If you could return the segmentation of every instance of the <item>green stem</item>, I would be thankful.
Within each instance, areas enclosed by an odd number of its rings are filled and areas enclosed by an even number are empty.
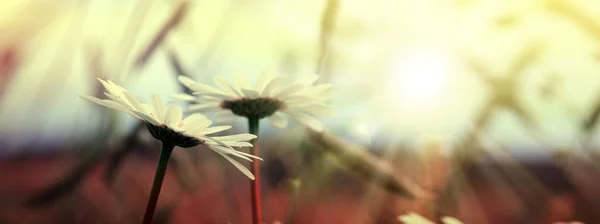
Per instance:
[[[251,194],[252,216],[253,224],[262,224],[261,196],[260,195],[260,171],[259,162],[257,159],[253,159],[253,162],[250,170],[255,177],[255,180],[251,181]],[[248,117],[249,130],[250,134],[258,136],[259,132],[259,127],[260,119],[256,117]],[[252,151],[252,155],[259,157],[259,148],[257,138],[250,141],[253,145]]]
[[[300,170],[302,170],[302,167],[306,167],[309,160],[308,158],[309,154],[308,149],[309,145],[304,141],[303,141],[299,148],[300,153],[299,160],[297,166],[294,170],[295,174],[290,180],[290,209],[287,215],[286,219],[284,223],[289,224],[295,223],[294,222],[297,210],[300,191],[301,186],[302,188],[302,183]]]
[[[166,171],[170,155],[174,148],[174,144],[163,142],[162,145],[162,149],[161,149],[157,167],[151,192],[148,203],[146,209],[143,221],[143,224],[151,224],[154,213],[158,200],[160,192]]]
[[[290,188],[291,192],[290,193],[290,209],[288,214],[284,223],[289,224],[295,223],[294,222],[297,209],[298,199],[301,183],[300,177],[299,175],[296,177],[291,179],[290,184]]]

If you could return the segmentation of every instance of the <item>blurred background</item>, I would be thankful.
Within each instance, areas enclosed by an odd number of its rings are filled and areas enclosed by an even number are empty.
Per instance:
[[[333,86],[331,105],[336,114],[318,118],[326,125],[328,134],[368,155],[357,166],[389,165],[391,170],[370,169],[372,173],[354,175],[351,169],[343,166],[345,145],[333,157],[324,155],[320,145],[297,123],[281,131],[261,123],[262,185],[265,223],[400,223],[396,217],[414,211],[435,221],[448,214],[469,223],[548,223],[579,220],[585,223],[599,223],[600,177],[598,172],[600,137],[596,127],[600,106],[600,3],[590,0],[512,0],[496,1],[474,0],[324,0],[320,1],[236,0],[61,0],[2,0],[0,12],[0,224],[25,223],[140,223],[158,159],[158,145],[135,118],[101,108],[79,98],[79,94],[102,96],[102,89],[96,78],[111,79],[145,101],[154,92],[166,96],[185,91],[175,78],[181,74],[210,84],[214,75],[231,81],[237,72],[255,79],[268,68],[289,79],[315,73]],[[249,180],[219,156],[202,147],[175,150],[159,202],[156,223],[250,223]],[[394,176],[394,183],[409,188],[406,179],[430,194],[426,197],[399,195],[376,178],[381,172]],[[224,119],[221,124],[235,124],[230,133],[247,132],[246,121]]]

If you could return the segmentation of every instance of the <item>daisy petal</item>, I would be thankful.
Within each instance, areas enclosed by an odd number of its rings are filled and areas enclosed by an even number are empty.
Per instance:
[[[130,115],[139,119],[143,119],[124,106],[116,102],[109,100],[102,100],[94,97],[88,96],[80,96],[80,98],[84,99],[97,104],[108,108],[126,113]]]
[[[217,77],[213,77],[214,82],[229,95],[235,97],[239,97],[238,93],[234,87],[229,84],[229,83],[222,79]]]
[[[314,130],[319,132],[324,131],[324,127],[322,123],[317,119],[311,116],[304,113],[293,111],[287,111],[288,114],[293,118],[304,125]]]
[[[203,104],[199,104],[191,105],[186,111],[186,113],[200,112],[209,111],[213,111],[220,110],[219,103],[207,103]]]
[[[144,113],[137,111],[133,111],[134,113],[140,117],[145,121],[146,121],[154,125],[158,126],[162,125],[160,123],[155,120],[155,119],[148,115]]]
[[[113,95],[121,95],[125,90],[125,89],[111,81],[110,80],[106,81],[99,78],[97,78],[109,93]]]
[[[412,212],[407,215],[403,215],[399,217],[398,216],[399,221],[400,221],[406,224],[436,224],[432,222],[415,213]]]
[[[245,159],[249,159],[244,157],[247,157],[254,158],[263,161],[263,159],[259,157],[253,155],[238,151],[232,148],[232,146],[231,146],[226,143],[208,136],[200,136],[199,139],[207,141],[206,142],[208,146],[212,145],[222,150],[223,150],[223,152],[232,154]]]
[[[246,97],[253,98],[259,97],[260,95],[257,91],[253,90],[245,89],[240,90],[243,92]]]
[[[111,100],[124,106],[128,108],[131,108],[131,106],[129,102],[128,102],[124,96],[122,97],[110,94],[105,92],[104,95],[110,98],[110,100]]]
[[[198,133],[196,134],[205,135],[215,133],[230,129],[233,126],[215,126],[213,127],[205,128],[205,129]]]
[[[209,93],[195,92],[192,94],[196,95],[207,96],[220,99],[223,100],[232,100],[237,98],[223,93]]]
[[[324,84],[318,85],[313,87],[311,91],[312,92],[319,94],[322,94],[332,89],[332,84],[326,83],[328,84]]]
[[[281,113],[277,112],[268,118],[271,124],[275,127],[279,128],[283,128],[287,127],[288,123],[287,119],[281,114]]]
[[[292,104],[293,105],[288,106],[289,110],[293,110],[300,111],[306,113],[322,115],[331,115],[334,113],[333,112],[330,107],[327,106],[322,104],[312,104],[300,105],[296,106]]]
[[[224,142],[230,146],[235,147],[253,147],[253,145],[251,143],[247,142]]]
[[[203,125],[207,123],[210,125],[210,121],[207,117],[202,114],[196,113],[195,113],[188,116],[182,120],[183,126],[181,127],[185,129],[189,129],[192,127],[197,127]]]
[[[174,106],[170,106],[166,111],[164,120],[164,124],[165,124],[170,127],[178,127],[179,124],[182,118],[182,109],[178,107]]]
[[[213,147],[223,151],[223,153],[228,154],[234,155],[240,158],[242,158],[246,160],[251,162],[253,161],[251,158],[257,159],[263,161],[264,161],[262,158],[246,153],[232,149],[227,148],[220,145],[214,145],[210,147]]]
[[[316,97],[308,95],[302,94],[296,94],[285,97],[279,97],[287,103],[302,102],[312,103],[312,102],[316,101]]]
[[[218,145],[207,144],[209,145],[209,148],[212,148],[220,151],[227,155],[233,155],[240,158],[250,162],[254,161],[253,160],[245,156],[242,156],[235,153],[236,151],[232,149],[229,149],[225,147]]]
[[[129,92],[126,91],[122,93],[124,94],[124,95],[131,105],[137,110],[143,113],[148,113],[147,109],[136,97],[129,93]]]
[[[272,79],[268,82],[264,88],[260,93],[260,96],[267,97],[265,96],[270,96],[270,95],[272,92],[280,82],[281,81],[281,77],[276,77]]]
[[[165,110],[164,105],[160,96],[156,94],[153,94],[151,97],[152,110],[156,117],[158,122],[164,122]]]
[[[200,99],[195,99],[199,102],[219,102],[223,101],[223,99],[219,97],[215,97],[206,95],[202,95],[201,94]]]
[[[274,91],[273,92],[272,96],[280,98],[282,98],[286,96],[292,95],[296,93],[306,87],[307,86],[300,83],[295,83],[288,86],[278,89]]]
[[[257,136],[252,134],[244,133],[246,134],[241,134],[231,135],[225,136],[213,137],[213,139],[217,139],[221,141],[248,141],[257,138]]]
[[[311,85],[315,83],[319,78],[319,75],[315,74],[311,75],[305,77],[303,77],[298,81],[305,84],[306,85]]]
[[[215,113],[214,114],[214,120],[221,123],[231,123],[235,121],[235,120],[239,117],[235,115],[229,110],[221,110]]]
[[[211,147],[208,148],[210,148],[217,153],[223,157],[231,163],[250,179],[253,180],[255,179],[254,175],[244,166],[238,162],[234,160],[219,150]]]
[[[198,134],[208,127],[212,121],[208,120],[210,121],[200,124],[191,124],[188,126],[187,127],[185,133],[195,136],[195,137],[199,137]]]
[[[461,221],[455,218],[451,217],[442,217],[441,219],[444,224],[464,224]]]
[[[178,76],[178,80],[185,86],[190,89],[200,93],[201,94],[209,94],[207,93],[216,94],[223,94],[223,92],[217,89],[201,83],[196,82],[188,77],[184,76]]]
[[[197,98],[196,97],[186,94],[180,93],[178,94],[173,94],[170,96],[171,100],[170,100],[171,102],[186,101],[193,101]]]
[[[275,78],[272,70],[268,70],[264,72],[263,72],[259,78],[258,82],[257,82],[255,90],[260,93],[271,80]]]
[[[240,73],[237,73],[235,76],[234,85],[235,83],[236,91],[241,94],[242,94],[241,89],[246,89],[250,88],[250,85],[248,80],[246,76]]]

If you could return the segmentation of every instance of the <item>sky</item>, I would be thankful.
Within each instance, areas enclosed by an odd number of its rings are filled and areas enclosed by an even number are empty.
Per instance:
[[[600,62],[594,58],[600,51],[598,44],[600,36],[595,37],[568,17],[549,12],[548,1],[402,0],[377,0],[371,1],[341,0],[330,49],[331,81],[334,85],[332,102],[336,116],[320,118],[333,130],[368,143],[375,134],[414,141],[425,136],[441,136],[448,141],[457,141],[471,128],[474,118],[489,99],[491,90],[465,63],[465,57],[472,57],[484,64],[491,75],[498,77],[506,75],[520,54],[530,46],[539,45],[543,47],[539,57],[525,68],[518,81],[519,102],[540,126],[541,134],[534,137],[510,111],[498,110],[486,129],[486,136],[506,145],[567,147],[579,140],[581,122],[591,111],[600,94]],[[93,81],[86,66],[90,50],[102,48],[105,69],[113,79],[144,100],[153,92],[165,95],[180,91],[166,58],[165,48],[178,51],[183,64],[197,80],[211,82],[211,75],[231,80],[234,74],[241,72],[256,78],[266,69],[273,69],[290,78],[314,73],[317,60],[321,17],[326,1],[268,0],[192,1],[189,14],[143,70],[132,70],[133,61],[168,17],[178,0],[113,0],[13,1],[3,0],[4,7],[0,10],[0,49],[21,42],[25,61],[0,104],[0,124],[4,135],[26,139],[30,136],[40,136],[50,139],[63,139],[83,137],[98,127],[97,108],[77,96],[89,93]],[[591,16],[600,14],[600,2],[592,0],[569,0],[568,4],[582,14]],[[552,77],[556,78],[558,97],[552,101],[540,98],[540,87]],[[504,18],[516,18],[514,24],[504,27],[495,25]],[[123,123],[131,124],[134,119],[122,114]],[[136,36],[127,35],[132,28],[140,30]],[[600,26],[600,17],[595,22]]]

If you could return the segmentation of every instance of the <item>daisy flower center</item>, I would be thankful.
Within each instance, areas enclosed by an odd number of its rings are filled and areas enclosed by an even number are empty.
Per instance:
[[[248,117],[255,117],[261,119],[272,115],[279,110],[283,110],[285,106],[284,102],[278,99],[269,97],[261,97],[259,98],[242,98],[234,100],[226,100],[221,103],[221,108],[230,110],[235,114],[239,116]]]
[[[161,126],[154,125],[146,121],[146,125],[149,131],[155,139],[172,143],[177,146],[184,148],[192,147],[203,143],[205,142],[196,138],[184,135],[183,134],[172,129],[166,125],[159,125]]]

